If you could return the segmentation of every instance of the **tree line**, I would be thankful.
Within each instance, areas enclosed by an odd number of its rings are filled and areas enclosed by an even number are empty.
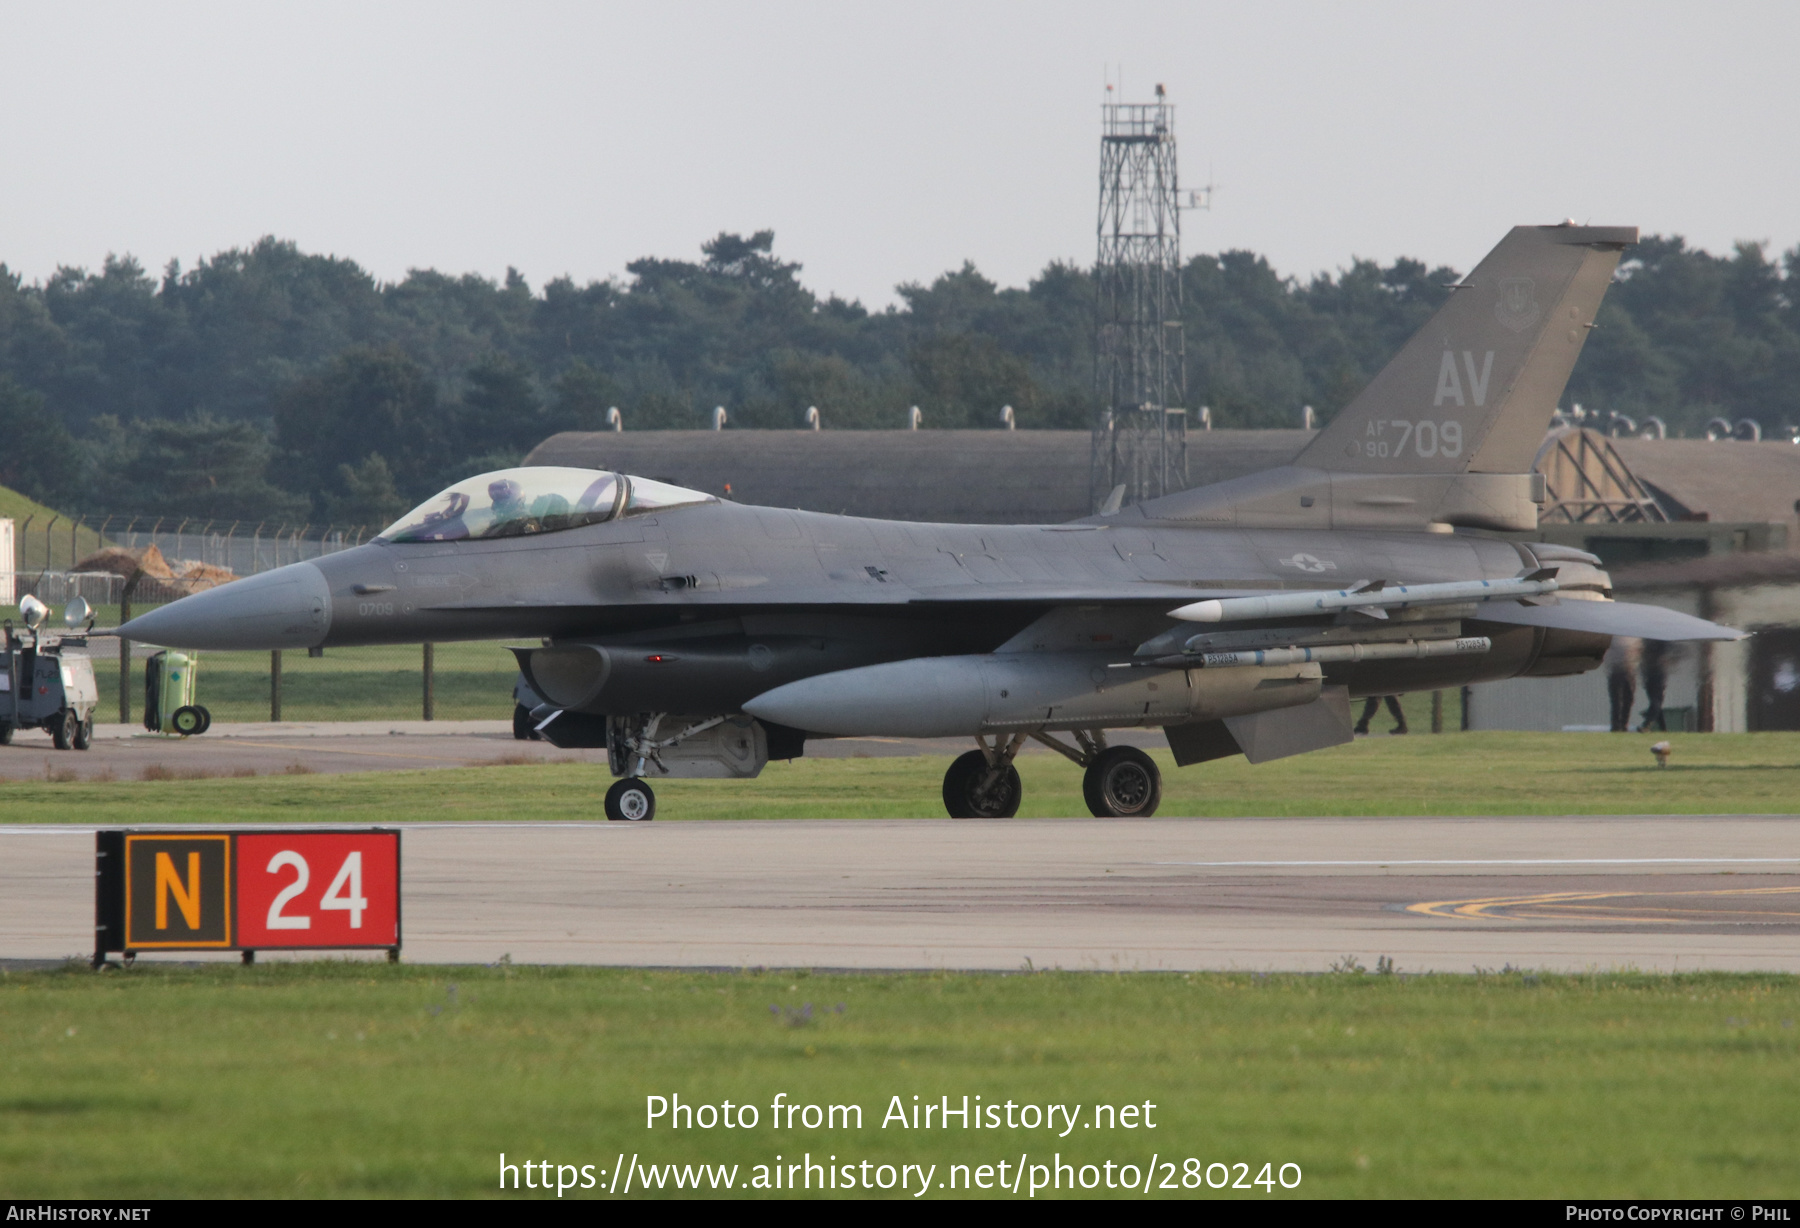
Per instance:
[[[564,276],[534,289],[512,269],[502,281],[421,270],[382,284],[350,260],[309,254],[274,238],[154,277],[131,257],[109,257],[98,271],[67,267],[34,284],[0,265],[0,483],[70,511],[379,524],[462,475],[514,463],[551,432],[605,427],[608,408],[621,408],[627,429],[704,428],[723,404],[733,428],[795,428],[815,405],[830,429],[901,428],[917,404],[928,428],[992,427],[1009,404],[1020,428],[1085,428],[1094,416],[1091,271],[1055,261],[1023,288],[1001,288],[970,264],[898,289],[899,304],[881,311],[808,289],[765,231],[710,239],[697,262],[648,258],[627,265],[627,276],[579,285]],[[1756,243],[1717,257],[1671,237],[1650,237],[1628,253],[1567,393],[1592,409],[1663,418],[1675,434],[1697,434],[1712,416],[1759,418],[1767,430],[1800,420],[1800,247],[1775,261]],[[1460,273],[1410,260],[1363,262],[1304,281],[1282,275],[1254,252],[1194,255],[1181,269],[1189,397],[1223,427],[1297,426],[1302,404],[1329,420],[1445,299]]]

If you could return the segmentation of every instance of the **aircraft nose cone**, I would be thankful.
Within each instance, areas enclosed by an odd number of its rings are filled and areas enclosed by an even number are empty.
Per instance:
[[[328,582],[320,569],[310,562],[292,564],[196,593],[131,620],[119,629],[123,638],[164,647],[213,650],[307,648],[322,645],[331,623],[331,600]]]

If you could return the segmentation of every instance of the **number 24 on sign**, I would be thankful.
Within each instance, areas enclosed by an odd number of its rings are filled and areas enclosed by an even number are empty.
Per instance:
[[[310,881],[310,869],[304,857],[294,850],[284,850],[275,854],[266,868],[271,875],[284,867],[293,867],[298,876],[271,901],[265,922],[269,929],[307,930],[311,928],[312,917],[304,915],[288,915],[283,910],[285,905],[305,891]],[[362,893],[362,853],[353,850],[347,856],[317,906],[321,910],[342,910],[350,912],[350,928],[360,929],[368,902]]]
[[[384,945],[392,942],[397,928],[397,875],[391,841],[335,833],[303,834],[286,833],[280,836],[239,836],[240,939],[246,947]]]

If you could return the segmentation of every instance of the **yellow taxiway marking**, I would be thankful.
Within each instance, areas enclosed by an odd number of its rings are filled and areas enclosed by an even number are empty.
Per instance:
[[[1681,920],[1696,916],[1722,918],[1731,916],[1796,917],[1799,913],[1740,910],[1713,910],[1646,907],[1629,908],[1629,912],[1662,915],[1633,917],[1619,915],[1613,906],[1594,907],[1589,901],[1655,898],[1748,896],[1800,894],[1800,887],[1766,887],[1693,891],[1569,892],[1414,903],[1406,908],[1409,913],[1446,918],[1518,920],[1564,918],[1570,912],[1597,914],[1596,919],[1627,920]],[[1538,906],[1545,911],[1521,913],[1498,913],[1490,910],[1527,908]]]

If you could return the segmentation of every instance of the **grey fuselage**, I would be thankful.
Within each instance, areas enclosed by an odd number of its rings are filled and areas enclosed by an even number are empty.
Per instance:
[[[1369,579],[1408,583],[1509,577],[1534,564],[1530,555],[1509,542],[1460,534],[1206,528],[1106,519],[1057,526],[967,526],[872,520],[717,502],[534,536],[435,543],[374,543],[294,566],[318,569],[327,592],[323,617],[288,629],[286,644],[209,641],[195,647],[311,647],[500,638],[613,645],[615,657],[656,667],[616,672],[605,693],[582,710],[610,714],[660,710],[730,712],[772,686],[821,673],[907,658],[995,652],[1054,609],[1083,611],[1070,642],[1038,646],[1127,661],[1139,643],[1180,626],[1166,611],[1202,595],[1341,587]],[[1327,670],[1327,680],[1360,696],[1456,686],[1526,673],[1548,655],[1596,660],[1605,643],[1557,644],[1557,632],[1482,625],[1494,648],[1480,657],[1340,665]],[[185,606],[271,582],[274,572],[182,601]]]

